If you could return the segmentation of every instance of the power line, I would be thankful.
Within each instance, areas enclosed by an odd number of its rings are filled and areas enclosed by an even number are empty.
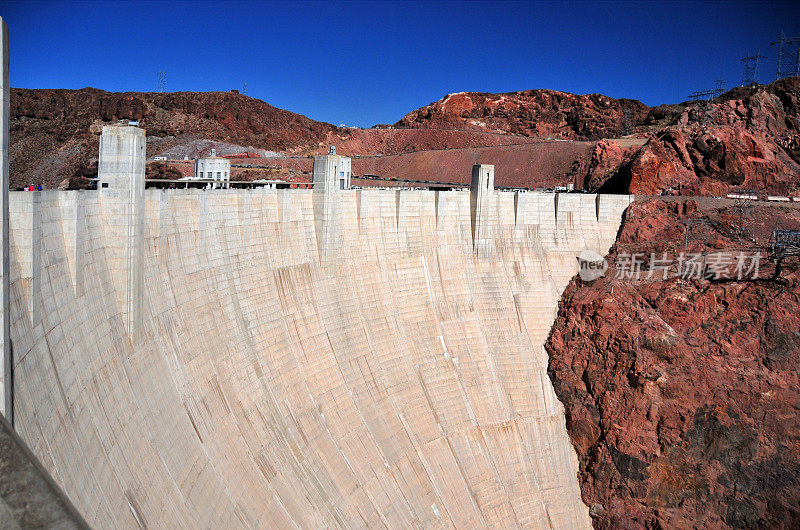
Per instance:
[[[726,91],[726,81],[718,78],[715,82],[715,88],[706,90],[696,91],[688,95],[688,98],[693,101],[709,100],[714,98],[722,94]]]
[[[787,77],[800,75],[800,38],[796,37],[791,38],[785,37],[782,29],[780,39],[770,44],[773,46],[778,45],[778,52],[776,74],[776,80]]]
[[[694,106],[699,112],[699,121],[701,125],[705,125],[712,120],[714,108],[709,102],[722,94],[726,91],[726,82],[721,79],[717,79],[715,83],[715,88],[711,89],[696,91],[688,95],[688,99],[694,102]]]
[[[718,89],[708,89],[710,90],[696,91],[688,95],[688,99],[692,101],[706,101],[715,97],[721,93]]]
[[[754,83],[758,83],[759,71],[759,61],[762,59],[767,59],[758,52],[754,55],[748,55],[739,60],[743,63],[743,71],[742,86],[747,86]]]

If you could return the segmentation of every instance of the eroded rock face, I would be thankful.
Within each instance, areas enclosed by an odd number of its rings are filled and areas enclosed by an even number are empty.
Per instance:
[[[549,90],[535,90],[498,94],[468,92],[452,94],[406,115],[394,126],[429,129],[467,129],[539,137],[551,137],[573,140],[599,140],[588,163],[580,162],[586,190],[616,193],[657,194],[666,191],[688,195],[722,195],[741,187],[761,189],[774,194],[800,193],[800,77],[782,79],[769,85],[733,89],[713,101],[649,107],[635,100],[615,99],[600,95],[577,95]],[[610,139],[633,134],[646,138],[641,146],[623,146]]]
[[[712,283],[705,280],[654,279],[638,282],[614,279],[614,271],[588,285],[576,278],[567,289],[546,348],[550,356],[549,375],[565,408],[568,430],[579,457],[582,494],[597,528],[773,527],[794,529],[800,525],[800,278],[795,259],[781,273],[782,281]],[[733,249],[739,243],[732,230],[738,214],[731,210],[697,211],[695,203],[680,204],[636,203],[630,208],[610,261],[624,252],[681,252],[684,242],[681,219],[706,218],[711,224],[707,238],[712,249]],[[783,227],[800,228],[800,212],[761,207],[756,231],[763,240],[778,220]],[[770,275],[770,262],[763,262],[763,275]]]
[[[146,178],[151,179],[174,180],[181,179],[184,175],[179,170],[162,162],[151,162],[146,165]],[[187,169],[193,169],[192,167]]]
[[[619,166],[619,170],[604,181],[595,181],[589,189],[614,192],[628,192],[636,194],[657,194],[665,190],[674,190],[684,195],[721,195],[740,187],[763,189],[776,194],[797,193],[800,188],[800,118],[798,103],[800,96],[800,77],[783,79],[767,86],[734,89],[715,102],[686,108],[675,124],[654,132],[648,142]]]
[[[600,140],[595,145],[585,171],[584,183],[583,184],[584,189],[598,189],[620,170],[623,164],[629,161],[633,155],[637,152],[637,147],[629,147],[625,148],[618,143],[612,140]],[[621,188],[618,192],[625,192]]]
[[[443,99],[411,112],[396,123],[396,127],[449,128],[464,128],[517,134],[527,136],[550,136],[567,139],[582,140],[592,140],[623,135],[646,129],[645,125],[656,122],[658,118],[651,116],[649,107],[637,100],[613,98],[598,94],[578,95],[552,90],[529,90],[499,94],[465,92],[447,95]],[[668,120],[673,114],[665,111]]]

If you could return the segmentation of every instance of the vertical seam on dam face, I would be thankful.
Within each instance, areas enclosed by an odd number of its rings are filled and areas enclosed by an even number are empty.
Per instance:
[[[553,196],[554,218],[556,225],[558,224],[559,217],[559,194],[554,194]]]
[[[84,297],[84,270],[86,266],[85,259],[85,250],[86,244],[85,239],[85,235],[87,231],[84,195],[83,193],[75,193],[75,231],[76,229],[75,239],[74,282],[74,286],[76,298]]]
[[[41,301],[42,261],[41,251],[42,247],[42,192],[32,192],[31,225],[32,256],[31,261],[32,268],[31,287],[31,291],[29,301],[29,310],[32,315],[32,328],[37,328],[41,322],[41,308],[38,302]]]
[[[92,526],[195,527],[457,526],[587,528],[591,521],[581,500],[575,454],[566,432],[563,412],[548,378],[544,348],[563,288],[577,271],[575,256],[586,247],[605,255],[615,237],[628,197],[493,191],[493,177],[483,165],[476,175],[484,187],[473,191],[309,190],[113,191],[115,174],[109,167],[110,191],[79,193],[69,223],[61,221],[60,193],[12,194],[12,221],[13,330],[25,330],[16,366],[23,391],[19,411],[20,432]],[[138,132],[113,130],[123,146]],[[30,326],[37,307],[43,308],[42,325]]]

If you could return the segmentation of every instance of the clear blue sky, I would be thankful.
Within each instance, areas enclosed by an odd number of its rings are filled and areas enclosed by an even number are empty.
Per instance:
[[[741,80],[741,56],[758,51],[769,57],[761,67],[761,82],[774,80],[776,49],[770,46],[782,28],[793,35],[800,33],[800,2],[488,2],[444,3],[418,2],[66,2],[4,1],[0,9],[9,26],[11,38],[11,86],[34,88],[78,88],[90,86],[112,91],[155,91],[158,70],[166,70],[168,91],[203,91],[240,89],[246,81],[249,95],[318,120],[361,126],[394,122],[410,111],[455,91],[499,92],[540,88],[635,98],[651,105],[683,101],[691,91],[712,87],[720,76],[731,86]]]

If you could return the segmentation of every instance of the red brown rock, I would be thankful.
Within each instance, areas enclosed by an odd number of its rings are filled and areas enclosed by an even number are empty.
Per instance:
[[[565,293],[546,348],[550,356],[549,374],[566,412],[567,428],[579,457],[581,490],[597,528],[798,528],[800,522],[800,281],[796,259],[781,272],[781,280],[716,282],[657,278],[638,282],[616,279],[613,271],[588,285],[575,278]],[[689,218],[705,218],[712,227],[692,245],[707,238],[712,249],[738,248],[736,209],[704,210],[691,201],[684,203],[636,203],[627,211],[621,234],[608,260],[629,252],[676,254],[684,249],[684,230],[680,222]],[[763,244],[776,221],[786,228],[800,228],[799,209],[758,208],[755,232]],[[772,270],[769,262],[763,263],[765,278]],[[753,251],[765,249],[751,245]]]
[[[620,170],[624,163],[629,162],[633,155],[637,152],[638,146],[633,146],[623,147],[618,141],[608,140],[600,140],[595,145],[588,164],[585,170],[582,186],[585,189],[598,189]]]
[[[751,188],[778,195],[793,194],[800,192],[800,77],[782,79],[770,85],[734,89],[713,102],[686,109],[674,125],[656,132],[620,170],[601,185],[590,189],[613,192],[628,192],[636,194],[656,194],[669,189],[676,189],[685,195],[722,195],[738,188]]]
[[[176,180],[181,178],[185,175],[179,169],[166,163],[160,162],[151,162],[146,165],[146,171],[145,175],[147,179]]]
[[[496,148],[497,159],[519,152],[520,167],[510,167],[503,177],[516,186],[552,186],[574,182],[590,191],[656,194],[666,191],[690,195],[722,195],[741,186],[781,195],[800,193],[800,78],[787,78],[768,85],[734,89],[709,104],[663,105],[652,109],[637,101],[597,95],[576,95],[544,89],[502,94],[458,93],[410,113],[391,128],[356,129],[340,128],[273,107],[264,102],[234,92],[190,93],[109,93],[95,89],[69,90],[40,90],[12,89],[11,167],[12,185],[43,184],[47,187],[83,178],[96,157],[101,125],[123,119],[138,119],[147,130],[149,154],[170,152],[178,158],[207,154],[210,143],[221,142],[235,150],[269,150],[308,157],[325,151],[328,145],[337,145],[342,154],[374,156],[405,155],[403,170],[415,168],[449,183],[465,176],[464,160],[481,156],[464,153]],[[387,177],[409,177],[397,168],[396,161],[373,160],[371,172]],[[557,139],[546,145],[535,141],[550,137]],[[430,166],[431,162],[443,170],[439,177]],[[599,141],[593,148],[578,141]],[[617,138],[634,132],[633,137]]]
[[[600,94],[578,95],[552,90],[529,90],[497,94],[467,92],[448,94],[443,99],[411,112],[396,123],[396,127],[440,129],[469,129],[508,133],[529,136],[552,137],[577,140],[595,140],[623,135],[650,128],[655,119],[647,106],[636,100],[611,98]]]
[[[737,88],[712,101],[650,108],[635,100],[615,99],[597,94],[582,96],[549,90],[534,90],[501,94],[490,94],[469,92],[453,94],[410,113],[396,123],[395,127],[418,128],[440,131],[458,129],[575,140],[600,140],[587,164],[583,158],[574,160],[582,172],[586,190],[617,193],[656,194],[669,190],[686,195],[722,195],[742,186],[780,195],[800,193],[800,77],[782,79],[766,86]],[[639,148],[627,146],[622,151],[608,139],[632,133],[649,136],[649,140]]]

